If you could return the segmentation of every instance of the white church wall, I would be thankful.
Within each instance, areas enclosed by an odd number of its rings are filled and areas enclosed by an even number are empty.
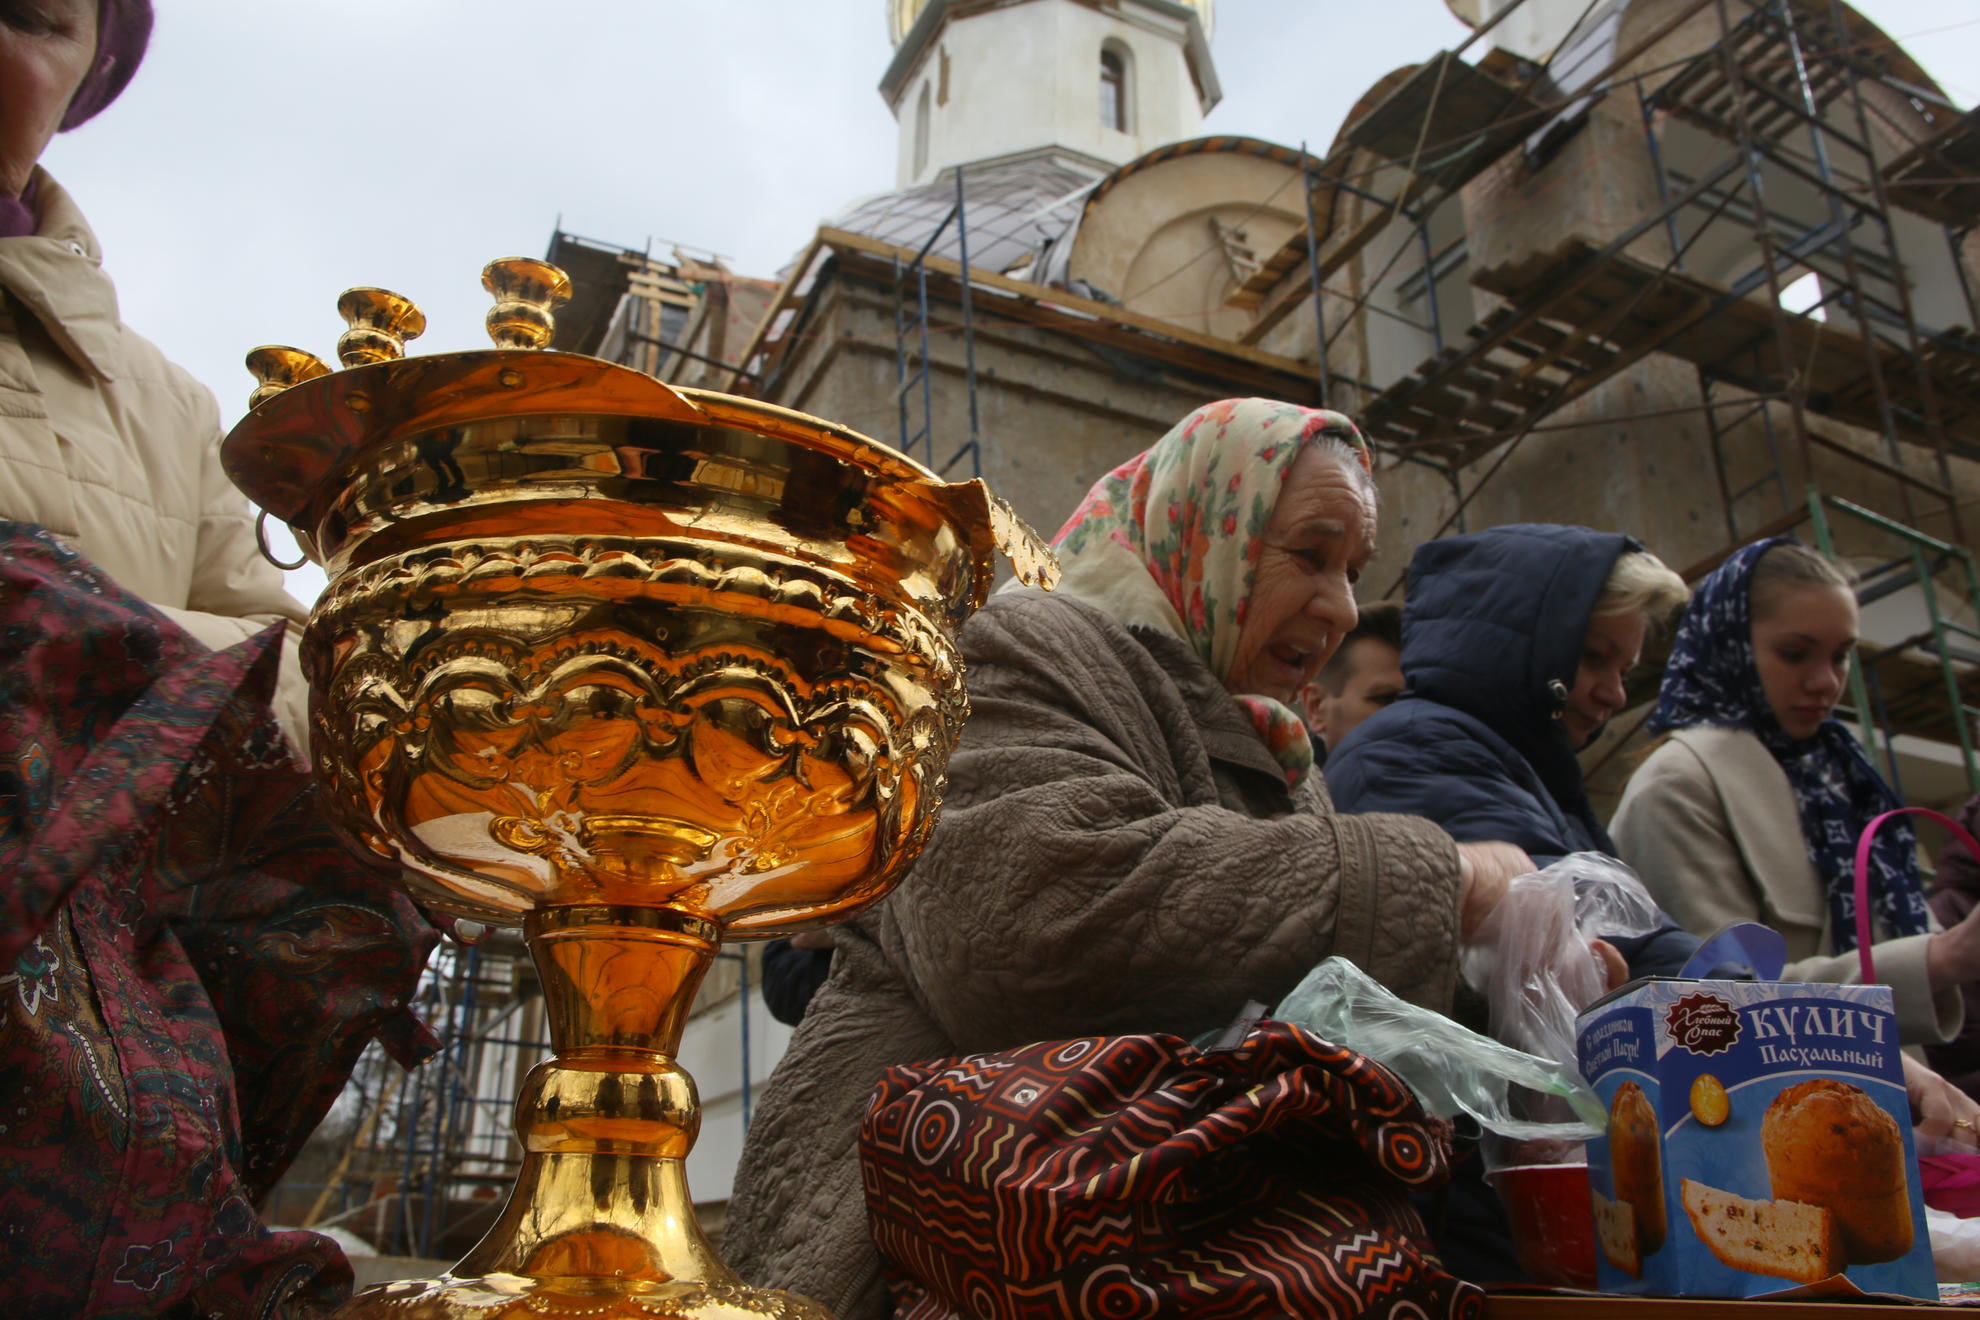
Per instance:
[[[930,43],[892,106],[901,125],[897,172],[900,187],[927,182],[952,166],[1053,147],[1110,164],[1123,164],[1160,145],[1199,135],[1205,110],[1187,59],[1188,22],[1132,3],[1105,11],[1071,0],[1029,0],[1025,3],[974,13],[949,21]],[[1125,57],[1129,122],[1125,131],[1104,124],[1101,106],[1101,55],[1110,45]],[[923,146],[920,108],[925,88],[928,93],[927,135]]]

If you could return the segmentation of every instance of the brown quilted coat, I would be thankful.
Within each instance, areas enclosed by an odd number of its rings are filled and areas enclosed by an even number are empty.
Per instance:
[[[962,632],[973,712],[951,764],[941,823],[909,878],[886,902],[837,928],[833,970],[763,1094],[748,1136],[725,1234],[724,1255],[749,1281],[809,1294],[846,1320],[872,1320],[890,1309],[867,1229],[856,1151],[857,1128],[879,1073],[894,1064],[1094,1033],[1198,1032],[1227,1023],[1251,999],[1274,1003],[1323,957],[1340,953],[1413,1002],[1446,1010],[1456,983],[1458,864],[1453,842],[1433,824],[1409,816],[1335,816],[1316,776],[1295,795],[1241,709],[1186,647],[1164,634],[1126,629],[1089,605],[1036,591],[998,594]]]

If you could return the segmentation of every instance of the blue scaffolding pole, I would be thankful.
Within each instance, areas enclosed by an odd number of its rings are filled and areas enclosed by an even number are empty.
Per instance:
[[[967,459],[969,478],[981,477],[982,447],[974,347],[973,307],[963,169],[955,170],[955,200],[950,209],[909,262],[896,255],[893,263],[897,344],[898,448],[947,478]],[[968,423],[967,440],[938,462],[934,432],[927,258],[954,224],[960,269],[960,308]],[[912,417],[917,394],[920,414],[918,425]],[[911,286],[913,313],[909,313]],[[910,370],[911,355],[917,364]]]

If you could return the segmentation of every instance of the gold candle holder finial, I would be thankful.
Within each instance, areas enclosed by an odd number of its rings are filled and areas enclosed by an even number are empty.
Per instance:
[[[497,347],[507,349],[544,349],[551,343],[554,333],[554,308],[570,300],[572,288],[568,275],[554,264],[530,258],[507,258],[490,262],[482,272],[482,285],[497,301],[485,320],[489,336]]]
[[[313,353],[293,347],[277,345],[263,345],[252,350],[246,355],[245,364],[258,383],[249,396],[248,405],[251,409],[289,388],[330,373],[330,366]]]
[[[353,367],[404,358],[404,341],[419,337],[426,329],[426,317],[410,299],[385,289],[361,286],[345,291],[338,300],[337,310],[350,327],[338,340],[338,356],[345,367]]]

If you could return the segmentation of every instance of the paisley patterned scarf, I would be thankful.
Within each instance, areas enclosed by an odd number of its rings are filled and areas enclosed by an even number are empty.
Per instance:
[[[1840,720],[1829,718],[1809,740],[1792,739],[1779,725],[1766,698],[1754,657],[1750,611],[1751,580],[1755,563],[1768,548],[1792,540],[1777,537],[1743,547],[1698,586],[1681,621],[1649,728],[1654,732],[1703,725],[1747,730],[1757,737],[1782,767],[1796,796],[1807,854],[1827,889],[1833,952],[1855,949],[1854,848],[1862,830],[1877,815],[1901,804]],[[1911,825],[1901,820],[1888,823],[1873,842],[1869,890],[1875,916],[1892,936],[1919,934],[1929,930]]]
[[[1350,419],[1338,413],[1255,398],[1220,401],[1195,410],[1151,447],[1097,481],[1054,540],[1063,571],[1058,590],[1092,604],[1125,625],[1157,628],[1187,643],[1221,681],[1228,681],[1266,527],[1285,479],[1299,453],[1318,436],[1331,435],[1353,446],[1369,468],[1368,445]],[[1288,785],[1297,786],[1312,769],[1312,746],[1304,724],[1290,706],[1263,695],[1233,694],[1284,771]]]

